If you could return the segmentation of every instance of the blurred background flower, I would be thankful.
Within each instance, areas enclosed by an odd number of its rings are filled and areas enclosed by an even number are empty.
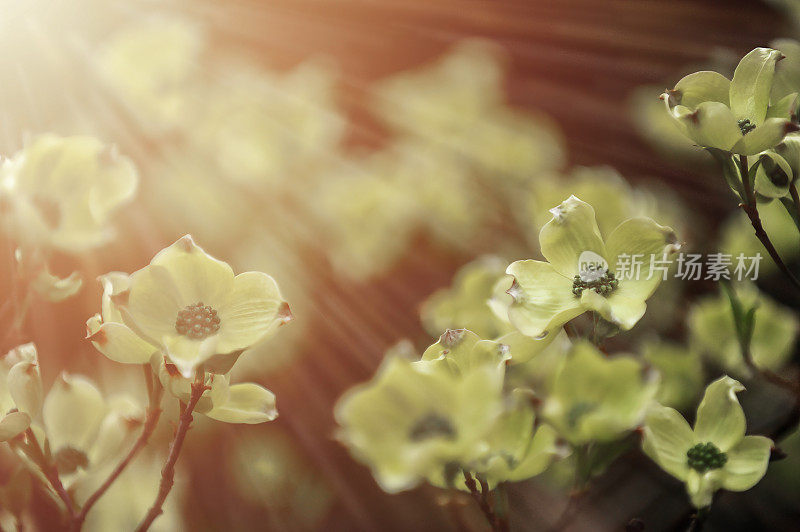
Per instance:
[[[136,196],[101,204],[103,228],[115,230],[100,246],[52,245],[36,297],[27,297],[16,251],[27,236],[17,223],[2,224],[0,276],[1,353],[27,341],[36,341],[46,390],[63,370],[91,376],[103,390],[128,390],[136,379],[101,356],[83,338],[85,320],[96,312],[103,288],[90,280],[109,271],[136,271],[156,252],[187,232],[237,271],[260,270],[275,277],[296,318],[272,340],[243,354],[233,376],[264,385],[276,393],[280,418],[266,426],[242,427],[199,420],[186,447],[175,492],[157,525],[166,530],[455,529],[459,526],[431,486],[389,496],[334,438],[333,406],[344,391],[374,374],[389,347],[404,338],[421,347],[450,327],[474,327],[493,339],[512,330],[484,305],[503,278],[486,254],[510,261],[540,257],[537,236],[551,209],[573,193],[595,206],[599,226],[606,233],[627,217],[645,215],[674,228],[692,252],[756,253],[758,244],[710,159],[670,127],[658,94],[701,65],[730,76],[740,56],[779,37],[798,36],[795,2],[626,2],[590,0],[478,2],[403,0],[319,2],[315,0],[108,2],[85,0],[63,3],[34,0],[23,3],[0,2],[0,155],[10,160],[43,134],[94,139],[90,146],[112,146],[115,175],[138,175]],[[686,413],[702,391],[702,360],[712,362],[708,375],[737,362],[687,314],[716,319],[716,287],[711,281],[669,281],[661,285],[632,337],[610,341],[633,352],[644,343],[641,363],[660,371],[659,398]],[[684,490],[639,453],[630,452],[599,479],[572,522],[576,530],[616,529],[635,516],[670,529],[685,516]],[[711,522],[721,529],[788,528],[797,522],[798,459],[787,443],[790,457],[779,465],[782,474],[747,493],[722,497]],[[152,496],[161,456],[144,455],[90,514],[89,530],[130,529]],[[765,301],[764,363],[772,368],[796,359],[797,300],[779,286],[765,259],[756,297]],[[515,484],[509,491],[513,527],[544,530],[555,523],[567,498],[556,466],[541,479]],[[800,252],[791,217],[775,202],[763,206],[764,222],[785,259],[797,267]],[[549,380],[553,363],[548,349],[509,369],[515,381]],[[58,521],[52,502],[34,488],[30,526],[46,529]],[[0,451],[0,485],[17,482],[13,461]],[[166,422],[152,439],[163,448],[172,434]],[[0,217],[18,212],[0,191]],[[59,284],[75,270],[85,282]],[[697,338],[690,346],[682,341],[689,327]]]

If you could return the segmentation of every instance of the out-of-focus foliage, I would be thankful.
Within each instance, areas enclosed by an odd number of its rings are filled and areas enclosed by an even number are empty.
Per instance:
[[[284,434],[273,430],[257,436],[249,436],[236,441],[228,461],[238,494],[249,503],[269,510],[271,524],[277,528],[284,526],[302,526],[309,529],[317,527],[331,507],[333,494],[317,471],[298,454],[292,443]]]
[[[640,348],[643,360],[658,372],[660,376],[660,381],[656,399],[660,404],[680,410],[684,410],[695,403],[704,382],[704,373],[701,359],[698,353],[694,350],[678,344],[651,339]]]
[[[780,370],[792,355],[800,326],[797,316],[790,310],[776,303],[751,284],[742,284],[736,287],[737,294],[747,308],[755,306],[755,323],[750,346],[752,359],[756,366],[772,370]],[[751,373],[742,357],[735,329],[734,316],[728,299],[723,293],[716,296],[707,296],[696,303],[687,317],[693,347],[729,373],[751,378]]]
[[[157,492],[163,456],[143,456],[136,461],[113,485],[88,516],[83,530],[94,532],[135,529],[151,504]],[[184,493],[187,480],[181,472],[164,507],[164,512],[150,529],[161,532],[185,530],[184,518],[180,511],[184,501]],[[86,482],[77,493],[77,499],[82,502],[104,479],[105,475],[99,473]],[[107,474],[110,467],[100,473]]]

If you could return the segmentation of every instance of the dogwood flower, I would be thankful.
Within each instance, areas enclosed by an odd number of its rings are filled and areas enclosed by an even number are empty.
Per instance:
[[[213,372],[226,373],[242,352],[274,333],[278,326],[290,320],[292,315],[275,282],[269,275],[258,272],[246,272],[235,276],[228,264],[210,256],[187,235],[157,254],[147,266],[132,274],[129,280],[119,276],[105,278],[109,297],[103,315],[89,320],[90,339],[110,358],[139,363],[159,350],[187,378],[192,376],[197,368],[206,364]],[[124,343],[130,344],[135,355],[128,357],[120,353]],[[133,339],[127,331],[132,331],[153,348],[149,348]],[[127,328],[120,326],[119,317]]]
[[[349,390],[337,403],[334,413],[340,428],[338,436],[359,460],[368,464],[381,488],[390,493],[412,488],[424,479],[441,486],[453,485],[461,468],[485,455],[488,448],[485,436],[503,410],[502,392],[504,369],[503,354],[497,343],[478,341],[465,331],[449,331],[426,352],[426,359],[414,362],[398,357],[387,358],[371,381]],[[449,349],[454,349],[455,356],[449,357]]]
[[[551,391],[545,400],[541,414],[566,440],[575,445],[596,441],[611,441],[637,426],[643,419],[646,409],[658,390],[658,377],[644,374],[644,368],[638,360],[629,356],[607,357],[588,342],[582,341],[573,346],[556,377]]]
[[[88,136],[61,137],[54,135],[44,135],[37,138],[4,164],[0,181],[0,197],[7,196],[10,209],[6,219],[21,248],[53,248],[68,252],[75,252],[94,248],[108,241],[114,235],[108,223],[111,214],[122,205],[132,199],[137,187],[138,177],[132,162],[118,153],[116,149]]]
[[[662,96],[669,114],[687,136],[700,146],[745,155],[753,155],[774,147],[789,133],[798,130],[795,120],[799,94],[795,91],[778,99],[771,98],[776,64],[783,56],[780,51],[768,48],[756,48],[742,58],[735,70],[732,81],[713,71],[696,72],[681,79],[672,90],[668,90]]]
[[[541,251],[547,261],[527,260],[516,261],[508,267],[506,273],[514,277],[514,282],[508,292],[514,299],[507,313],[511,322],[522,334],[538,337],[587,311],[596,311],[605,319],[627,330],[633,327],[645,313],[646,301],[659,285],[663,275],[656,271],[647,269],[656,261],[662,261],[678,249],[676,238],[671,228],[662,226],[647,218],[632,218],[618,225],[604,243],[597,225],[593,208],[576,197],[572,196],[550,211],[554,216],[540,231]],[[642,265],[640,272],[632,270],[618,278],[615,274],[632,261],[636,256]]]
[[[745,491],[754,486],[766,473],[773,441],[763,436],[745,436],[746,424],[745,416],[735,394],[745,389],[737,380],[724,376],[709,385],[698,408],[694,428],[674,409],[656,404],[649,409],[645,418],[643,449],[662,469],[685,483],[692,504],[699,509],[711,505],[713,493],[720,489],[735,491]]]

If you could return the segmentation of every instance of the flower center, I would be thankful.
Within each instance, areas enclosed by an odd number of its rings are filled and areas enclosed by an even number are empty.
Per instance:
[[[216,310],[211,307],[199,302],[188,306],[178,312],[175,327],[178,333],[193,339],[203,339],[217,332],[220,327],[220,320]]]
[[[416,442],[440,437],[450,440],[456,439],[456,430],[447,418],[434,413],[431,413],[418,420],[411,428],[409,432],[409,439]]]
[[[709,470],[722,468],[727,461],[727,455],[711,442],[699,443],[695,445],[687,451],[687,461],[688,465],[700,473],[704,473]]]
[[[617,288],[618,282],[613,271],[608,270],[598,277],[590,280],[584,280],[581,275],[575,275],[573,283],[572,291],[574,295],[580,297],[584,289],[591,289],[601,295],[606,296],[610,295],[613,290]]]
[[[749,119],[740,119],[737,123],[743,135],[747,134],[756,128],[756,125],[752,124]]]

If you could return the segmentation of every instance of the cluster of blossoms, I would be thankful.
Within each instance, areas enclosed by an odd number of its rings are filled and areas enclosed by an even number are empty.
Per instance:
[[[703,381],[699,350],[654,342],[642,347],[642,354],[606,354],[590,341],[565,334],[562,328],[586,311],[597,317],[590,337],[600,344],[605,336],[633,328],[644,315],[647,300],[660,284],[661,276],[619,278],[612,274],[620,256],[646,254],[669,259],[680,247],[672,230],[643,217],[624,220],[603,240],[592,207],[573,195],[551,211],[552,217],[540,231],[540,248],[547,262],[531,260],[513,262],[505,271],[501,259],[482,258],[460,271],[453,287],[435,294],[421,309],[426,328],[469,326],[484,336],[465,329],[449,329],[417,361],[409,360],[407,347],[390,352],[374,380],[348,391],[335,407],[341,438],[357,458],[370,466],[381,487],[390,492],[411,488],[423,480],[436,486],[469,490],[473,495],[543,473],[554,461],[569,465],[582,485],[604,469],[604,460],[624,452],[624,437],[639,427],[644,451],[666,471],[685,482],[690,499],[697,508],[707,507],[717,489],[748,490],[764,476],[773,442],[764,436],[745,436],[745,418],[735,394],[745,388],[726,375],[711,383],[699,408],[694,431],[672,407],[692,405]],[[473,478],[482,482],[482,492],[477,492]],[[489,508],[489,523],[496,525]]]
[[[23,345],[6,354],[0,362],[2,372],[0,436],[18,453],[34,476],[41,477],[68,516],[70,528],[80,529],[90,510],[149,439],[159,419],[163,389],[183,404],[175,440],[182,442],[191,423],[193,411],[222,422],[253,424],[273,420],[277,415],[273,393],[256,383],[231,383],[228,374],[243,352],[271,335],[292,317],[275,281],[265,273],[249,272],[235,275],[229,265],[208,255],[187,235],[157,254],[149,264],[131,275],[115,272],[100,277],[103,285],[102,312],[87,320],[87,337],[99,351],[115,362],[144,365],[148,379],[149,404],[147,411],[133,398],[121,395],[105,399],[95,385],[85,377],[62,374],[44,397],[36,350],[32,344]],[[144,531],[161,512],[172,481],[177,454],[173,455],[162,473],[161,490],[139,527]],[[98,485],[98,475],[108,474],[106,468],[128,452],[106,482]],[[139,434],[136,444],[127,451],[137,430]],[[173,442],[172,453],[181,446]]]
[[[61,137],[54,135],[42,135],[31,140],[22,150],[4,161],[0,170],[0,223],[17,247],[15,256],[17,274],[30,282],[32,287],[45,298],[56,301],[72,296],[80,289],[82,282],[77,271],[62,279],[49,271],[49,256],[55,252],[78,253],[93,249],[108,242],[115,235],[109,224],[110,216],[120,207],[133,199],[138,183],[137,172],[131,161],[118,153],[115,147],[107,145],[95,138],[86,136]]]

